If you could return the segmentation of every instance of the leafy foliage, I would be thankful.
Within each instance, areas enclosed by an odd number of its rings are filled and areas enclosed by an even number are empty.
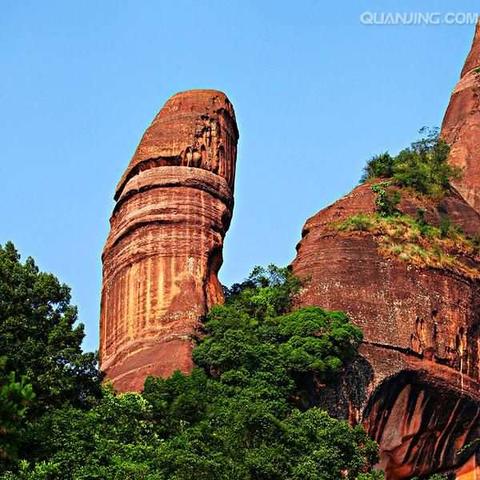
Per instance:
[[[388,188],[392,184],[389,182],[383,182],[376,184],[372,185],[371,189],[376,195],[375,203],[377,211],[381,216],[386,217],[394,215],[398,213],[397,206],[399,203],[401,198],[399,190],[392,190]]]
[[[91,353],[82,353],[81,344],[84,336],[83,325],[76,325],[78,311],[70,303],[70,289],[51,274],[40,272],[33,259],[29,257],[23,264],[13,244],[9,242],[4,247],[0,247],[0,355],[6,357],[6,371],[15,371],[20,378],[25,376],[31,384],[36,395],[36,401],[29,412],[39,413],[53,406],[59,406],[66,402],[79,406],[86,404],[92,396],[99,395],[99,373],[96,366],[96,356]]]
[[[373,157],[369,160],[363,170],[363,173],[361,178],[361,182],[364,182],[368,180],[382,178],[389,178],[393,177],[394,173],[395,159],[387,152],[380,154]]]
[[[326,311],[313,307],[290,312],[291,298],[300,286],[289,271],[271,266],[266,269],[257,268],[245,283],[230,288],[226,305],[213,308],[205,324],[205,336],[193,353],[198,366],[189,376],[177,372],[167,379],[148,378],[142,394],[116,394],[108,387],[103,388],[100,399],[85,392],[85,377],[98,387],[99,377],[86,375],[91,369],[72,370],[58,367],[93,361],[93,357],[81,355],[76,339],[82,336],[71,326],[74,315],[69,304],[68,291],[53,278],[39,273],[31,260],[22,265],[13,247],[7,246],[2,258],[3,272],[15,273],[10,283],[2,275],[2,289],[12,289],[3,300],[0,327],[6,331],[11,323],[18,325],[24,342],[34,346],[20,365],[23,371],[36,373],[44,379],[44,385],[33,384],[41,394],[36,400],[42,408],[32,415],[22,435],[23,458],[13,467],[4,466],[3,478],[11,480],[111,479],[184,480],[192,478],[210,480],[296,480],[379,479],[381,474],[370,470],[377,459],[377,446],[362,429],[332,418],[319,408],[304,409],[301,378],[314,374],[323,382],[330,383],[355,353],[363,335],[343,313]],[[13,334],[2,339],[2,348],[12,354],[20,344]],[[27,323],[32,317],[51,332],[45,338]],[[56,361],[45,359],[38,342]],[[60,330],[67,339],[58,338],[56,326],[66,324]],[[31,305],[33,291],[41,301]]]
[[[230,289],[226,288],[225,292],[226,304],[246,313],[256,318],[268,316],[280,315],[290,311],[292,296],[300,289],[300,281],[292,274],[288,268],[281,268],[274,265],[270,265],[266,268],[258,266],[254,268],[251,274],[244,282],[235,284]]]
[[[461,177],[461,169],[448,164],[449,146],[445,141],[439,138],[438,129],[429,130],[424,128],[419,133],[424,136],[409,147],[401,151],[398,155],[393,157],[387,153],[376,156],[367,162],[361,180],[362,182],[378,178],[392,178],[395,184],[402,187],[409,187],[421,194],[437,197],[441,197],[448,189],[451,181]]]
[[[362,338],[360,330],[351,324],[345,314],[338,312],[327,312],[317,307],[307,307],[279,317],[255,319],[246,315],[242,317],[237,314],[238,310],[231,306],[213,307],[206,326],[209,336],[193,351],[196,364],[212,372],[217,376],[233,377],[237,378],[239,364],[243,365],[243,374],[268,376],[272,381],[274,372],[280,373],[280,385],[288,384],[288,372],[300,373],[314,372],[326,381],[339,371],[344,362],[352,358]]]
[[[23,376],[18,381],[14,372],[5,373],[6,358],[1,356],[0,361],[0,457],[6,460],[14,458],[17,452],[17,447],[28,405],[32,402],[35,397],[32,387]]]

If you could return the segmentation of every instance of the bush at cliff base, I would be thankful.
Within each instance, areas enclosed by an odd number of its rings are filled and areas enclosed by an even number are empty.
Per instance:
[[[325,480],[352,479],[369,480],[383,477],[370,469],[377,459],[377,446],[362,429],[332,418],[320,408],[308,408],[308,393],[302,389],[302,378],[314,374],[320,383],[329,384],[355,354],[363,335],[343,314],[312,307],[290,312],[290,300],[299,285],[287,270],[271,267],[266,270],[257,268],[248,280],[227,290],[227,304],[212,309],[205,323],[205,335],[193,354],[198,367],[189,375],[177,373],[167,380],[148,378],[143,394],[116,395],[109,387],[100,389],[100,376],[95,367],[93,355],[81,353],[82,326],[75,326],[76,312],[70,304],[69,290],[54,277],[40,272],[31,259],[22,264],[12,244],[0,249],[0,354],[6,372],[1,377],[0,412],[10,412],[0,418],[0,446],[1,478],[33,480],[104,479],[188,480],[192,479]]]

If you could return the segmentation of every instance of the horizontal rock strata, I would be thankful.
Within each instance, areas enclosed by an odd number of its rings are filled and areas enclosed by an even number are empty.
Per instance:
[[[140,391],[147,375],[167,376],[177,369],[187,373],[192,367],[192,340],[208,307],[223,300],[222,288],[216,276],[222,263],[223,240],[230,223],[233,206],[233,191],[238,134],[233,108],[224,93],[210,90],[181,92],[170,99],[148,128],[116,190],[116,203],[111,219],[111,229],[103,253],[103,281],[101,311],[101,343],[100,348],[101,368],[119,391]]]

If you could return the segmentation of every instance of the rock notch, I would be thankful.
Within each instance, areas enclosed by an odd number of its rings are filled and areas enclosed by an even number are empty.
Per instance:
[[[111,228],[103,253],[103,278],[100,331],[100,365],[118,391],[140,391],[147,375],[167,376],[177,369],[187,373],[192,367],[192,337],[196,334],[202,317],[210,306],[223,301],[223,291],[216,275],[222,263],[223,240],[229,226],[232,214],[238,132],[233,106],[224,93],[213,90],[194,90],[176,94],[168,100],[145,133],[115,192],[116,203],[110,220]]]

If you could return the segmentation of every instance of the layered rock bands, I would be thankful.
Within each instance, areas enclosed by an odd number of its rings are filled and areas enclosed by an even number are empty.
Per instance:
[[[216,276],[222,263],[223,239],[231,221],[238,133],[233,106],[222,92],[210,90],[195,90],[177,94],[170,98],[145,133],[115,192],[116,204],[110,221],[111,229],[103,253],[103,279],[100,334],[100,361],[102,370],[119,391],[137,391],[141,389],[147,375],[167,376],[177,369],[186,372],[192,368],[192,340],[208,307],[223,300],[222,288]]]

